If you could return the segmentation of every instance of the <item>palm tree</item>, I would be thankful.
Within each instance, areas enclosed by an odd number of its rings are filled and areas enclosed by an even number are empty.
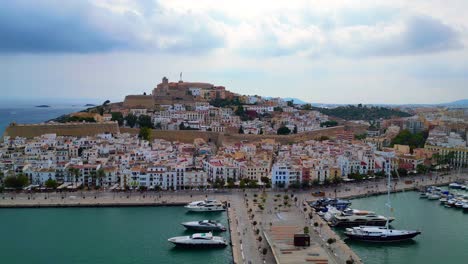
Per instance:
[[[96,174],[98,181],[99,179],[99,186],[103,185],[102,184],[102,180],[105,178],[105,174],[104,169],[100,168],[99,170],[98,168],[97,174],[97,176]]]
[[[95,186],[96,186],[96,184],[97,172],[95,171],[91,171],[90,174],[90,176],[92,180],[92,185]],[[89,189],[89,185],[88,183],[88,187]]]

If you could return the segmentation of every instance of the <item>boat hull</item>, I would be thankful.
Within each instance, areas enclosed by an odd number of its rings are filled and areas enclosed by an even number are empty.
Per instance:
[[[224,227],[224,229],[220,227],[216,227],[200,226],[195,226],[182,224],[184,227],[190,230],[201,231],[210,231],[219,232],[227,230]]]
[[[365,236],[356,234],[352,234],[345,231],[345,235],[350,239],[359,241],[370,242],[399,242],[407,240],[409,240],[420,234],[421,233],[417,231],[412,233],[400,235],[390,236]]]
[[[386,221],[364,221],[362,222],[333,222],[330,224],[334,227],[348,227],[367,226],[384,226],[386,225]],[[389,223],[393,222],[394,219],[391,219],[390,218]]]
[[[224,211],[227,209],[223,208],[188,208],[187,207],[188,211],[195,212],[217,212]]]
[[[170,242],[173,243],[176,247],[183,248],[223,248],[227,246],[228,245],[223,243],[209,244],[190,244],[186,243]]]

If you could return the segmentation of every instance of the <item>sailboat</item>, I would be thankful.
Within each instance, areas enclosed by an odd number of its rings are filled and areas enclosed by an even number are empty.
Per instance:
[[[419,231],[407,230],[389,229],[389,217],[387,219],[385,227],[367,226],[362,226],[350,228],[346,228],[346,230],[344,233],[349,239],[361,241],[372,242],[398,242],[407,240],[411,239],[422,233]],[[390,181],[390,175],[389,173],[387,183],[387,201],[386,205],[391,212],[392,209],[390,201],[390,194],[391,188]]]

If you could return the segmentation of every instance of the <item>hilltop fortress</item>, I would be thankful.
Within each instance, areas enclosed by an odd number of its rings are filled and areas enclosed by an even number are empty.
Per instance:
[[[235,94],[226,90],[225,86],[216,86],[210,83],[194,82],[185,82],[181,80],[177,82],[169,82],[168,78],[164,77],[161,83],[154,88],[151,95],[129,95],[125,97],[124,103],[124,107],[129,108],[141,108],[152,109],[157,105],[167,105],[179,103],[188,104],[198,102],[207,102],[214,99],[229,99],[234,98]]]

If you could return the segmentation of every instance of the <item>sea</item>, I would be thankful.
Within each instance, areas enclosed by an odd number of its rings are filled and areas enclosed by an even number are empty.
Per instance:
[[[392,215],[397,219],[390,225],[396,229],[419,230],[423,233],[410,241],[391,244],[387,243],[377,244],[344,240],[361,258],[365,264],[445,264],[468,263],[468,213],[464,213],[462,209],[446,208],[437,200],[419,199],[419,193],[411,191],[393,194],[391,196],[391,203],[394,210]],[[352,208],[374,211],[379,214],[390,215],[385,204],[387,200],[386,195],[361,198],[352,200]],[[337,232],[344,237],[341,229]],[[468,192],[461,192],[467,194]]]
[[[167,207],[126,207],[104,208],[50,208],[28,209],[0,209],[0,216],[1,221],[0,230],[0,247],[1,263],[32,264],[66,263],[75,264],[182,264],[188,263],[195,264],[228,264],[233,263],[231,246],[215,249],[187,249],[177,248],[166,240],[171,237],[189,235],[193,233],[188,231],[179,223],[207,219],[217,220],[228,228],[227,212],[190,213],[183,207],[179,206]],[[229,232],[214,233],[229,240]]]
[[[3,101],[0,101],[0,137],[2,136],[6,128],[10,123],[14,122],[19,124],[23,123],[27,124],[32,123],[41,123],[53,119],[62,115],[83,110],[87,108],[86,103],[80,102],[67,102],[47,101],[35,101],[13,100]],[[35,107],[40,105],[47,105],[51,107]]]

